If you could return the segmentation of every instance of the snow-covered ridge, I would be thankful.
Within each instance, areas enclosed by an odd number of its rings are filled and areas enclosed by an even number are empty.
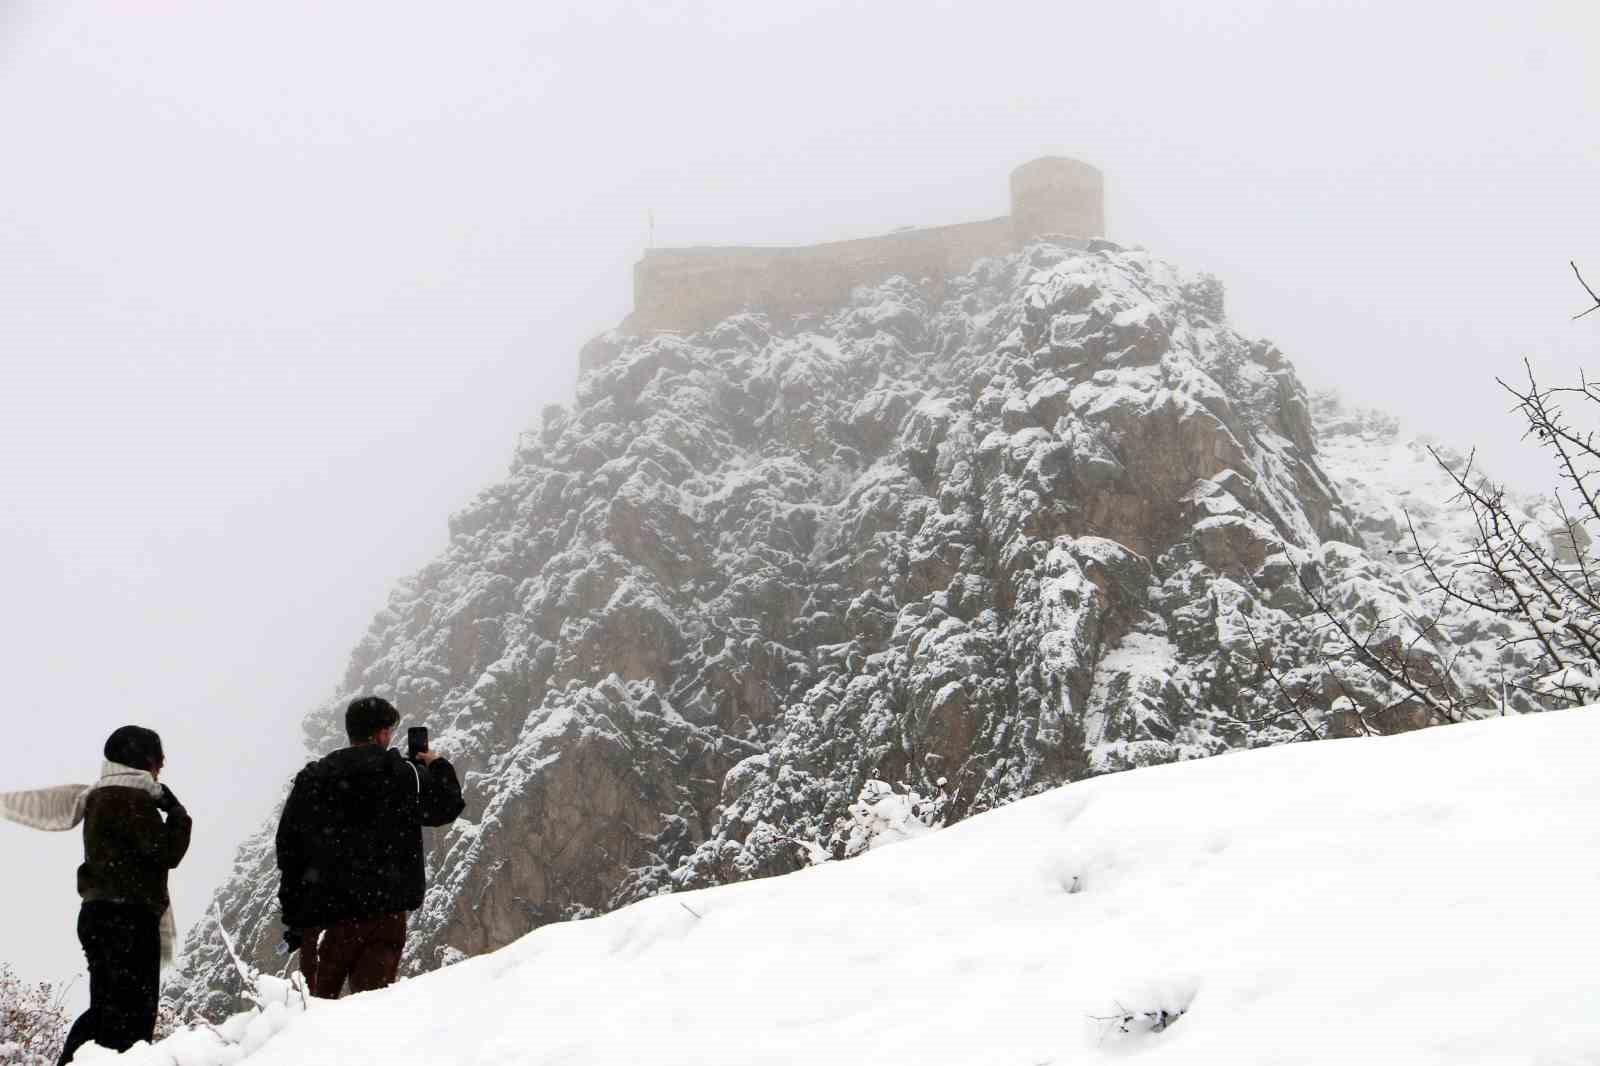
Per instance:
[[[362,691],[390,694],[466,772],[468,817],[435,838],[430,896],[413,918],[407,964],[415,973],[495,949],[546,923],[593,915],[654,895],[798,870],[818,848],[842,855],[850,848],[850,806],[870,778],[932,796],[946,783],[948,816],[961,818],[1085,776],[1286,741],[1300,726],[1267,719],[1279,704],[1260,660],[1291,677],[1321,670],[1302,580],[1311,574],[1353,611],[1420,616],[1417,593],[1323,460],[1338,442],[1316,432],[1311,403],[1283,352],[1228,325],[1218,283],[1141,252],[1097,241],[1087,249],[1042,243],[926,289],[900,277],[856,292],[846,307],[786,324],[742,314],[694,336],[602,337],[589,345],[575,405],[551,408],[518,445],[509,475],[452,518],[450,550],[398,588],[355,652],[338,692],[305,723],[313,751],[340,746],[342,704]],[[272,968],[279,935],[270,833],[248,840],[217,900],[249,961]],[[174,988],[183,1005],[221,1016],[238,990],[228,959],[203,929]],[[1327,733],[1345,729],[1331,692],[1316,692],[1307,713]],[[1495,633],[1468,634],[1489,677]],[[1374,713],[1386,730],[1418,723]]]
[[[1573,1066],[1600,1061],[1600,990],[1591,974],[1600,934],[1591,916],[1600,870],[1600,788],[1591,753],[1600,748],[1600,710],[1586,709],[1430,729],[1396,737],[1327,741],[1130,771],[1068,785],[919,839],[786,877],[651,899],[592,920],[546,926],[504,949],[378,993],[312,1006],[248,1058],[255,1066],[390,1066],[412,1062],[612,1064],[645,1061],[670,1066],[845,1063],[1004,1066],[1105,1062],[1291,1064],[1403,1063],[1407,1066]],[[127,1066],[213,1066],[234,1061],[190,1036],[126,1057]]]

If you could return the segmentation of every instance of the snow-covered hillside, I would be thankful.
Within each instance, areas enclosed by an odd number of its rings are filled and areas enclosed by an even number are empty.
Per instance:
[[[1044,241],[939,282],[890,278],[830,313],[784,322],[742,313],[699,335],[605,336],[588,345],[575,404],[550,408],[517,446],[508,476],[451,519],[451,548],[399,586],[356,650],[336,694],[305,723],[312,752],[343,745],[342,706],[357,693],[388,694],[462,769],[469,806],[464,820],[434,836],[429,897],[413,919],[406,964],[412,974],[495,949],[537,927],[659,895],[793,871],[815,847],[846,854],[849,806],[869,778],[947,796],[955,820],[1091,775],[1287,741],[1311,727],[1323,734],[1416,728],[1431,714],[1355,677],[1330,679],[1328,636],[1311,624],[1311,587],[1365,624],[1434,618],[1396,556],[1398,483],[1441,534],[1455,536],[1444,502],[1452,493],[1379,418],[1327,409],[1321,426],[1287,356],[1228,323],[1221,284],[1136,249]],[[217,900],[249,961],[272,967],[280,934],[270,828],[246,842]],[[202,928],[169,991],[182,1008],[218,1018],[232,1009],[238,986],[221,946]],[[1485,626],[1459,632],[1473,700],[1492,706],[1501,634]],[[1305,695],[1305,719],[1287,718],[1263,661]],[[1454,652],[1432,628],[1405,653],[1430,664]]]
[[[1443,727],[1392,737],[1285,746],[1120,773],[1068,785],[919,839],[792,875],[652,899],[592,920],[545,926],[506,948],[386,990],[277,1017],[278,1032],[247,1059],[254,1066],[473,1064],[862,1064],[1038,1066],[1121,1061],[1185,1064],[1351,1064],[1573,1066],[1600,1062],[1600,925],[1593,917],[1600,867],[1599,709],[1586,709]],[[206,1066],[238,1059],[207,1031],[129,1054],[122,1066]]]

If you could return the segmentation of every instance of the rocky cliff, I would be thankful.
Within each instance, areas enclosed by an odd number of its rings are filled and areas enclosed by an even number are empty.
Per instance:
[[[758,315],[739,315],[695,336],[602,337],[589,346],[575,404],[549,408],[517,445],[509,475],[451,520],[449,550],[397,588],[356,649],[336,697],[306,719],[310,751],[340,747],[342,705],[356,693],[388,694],[463,770],[470,806],[459,824],[432,837],[432,888],[412,923],[406,966],[421,971],[500,946],[544,923],[595,914],[652,893],[792,871],[813,847],[842,849],[834,828],[869,777],[946,797],[953,818],[1088,775],[1290,739],[1260,661],[1270,659],[1285,676],[1316,670],[1320,636],[1305,624],[1308,581],[1356,613],[1424,613],[1414,582],[1389,553],[1403,541],[1386,475],[1417,458],[1382,421],[1311,402],[1284,355],[1227,325],[1220,283],[1115,245],[1044,242],[926,290],[900,277],[856,292],[846,307],[781,326]],[[278,933],[270,831],[248,841],[216,900],[251,958],[272,970]],[[210,928],[194,933],[171,993],[189,1007],[220,1013],[237,988]],[[1349,731],[1331,689],[1309,711],[1328,732]],[[1493,674],[1495,633],[1472,632],[1477,680]],[[1422,471],[1414,479],[1418,502],[1448,495]]]

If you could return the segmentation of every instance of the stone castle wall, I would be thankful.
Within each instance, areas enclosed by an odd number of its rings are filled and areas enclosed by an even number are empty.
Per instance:
[[[779,320],[845,303],[854,287],[900,274],[915,280],[938,279],[968,270],[981,257],[1011,253],[1046,232],[1086,238],[1104,234],[1103,179],[1098,169],[1075,160],[1047,157],[1020,166],[1011,174],[1011,215],[984,221],[904,230],[869,238],[798,247],[694,247],[649,250],[634,269],[634,310],[622,326],[624,333],[702,330],[742,310],[760,310]]]

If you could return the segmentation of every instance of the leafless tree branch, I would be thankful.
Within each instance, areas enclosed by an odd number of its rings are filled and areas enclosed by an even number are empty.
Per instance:
[[[1346,609],[1336,589],[1319,580],[1315,589],[1303,569],[1297,575],[1310,607],[1303,622],[1320,642],[1311,649],[1331,686],[1357,707],[1363,729],[1369,728],[1365,716],[1420,708],[1432,722],[1456,722],[1473,715],[1473,700],[1497,697],[1503,714],[1511,692],[1531,707],[1587,703],[1600,696],[1600,563],[1591,547],[1600,541],[1600,431],[1581,428],[1586,420],[1600,427],[1600,385],[1579,372],[1577,385],[1543,386],[1524,358],[1525,385],[1497,381],[1515,401],[1512,411],[1525,422],[1525,435],[1547,451],[1557,471],[1547,510],[1542,503],[1525,511],[1505,490],[1477,473],[1475,451],[1461,463],[1430,447],[1428,452],[1456,489],[1452,501],[1470,520],[1468,544],[1449,550],[1427,542],[1409,510],[1404,515],[1409,548],[1393,553],[1410,564],[1404,573],[1424,606],[1418,618],[1407,612],[1373,619],[1369,608]],[[1495,693],[1476,672],[1445,622],[1448,616],[1477,616],[1491,625],[1502,659]],[[1330,689],[1285,682],[1246,621],[1259,663],[1276,688],[1285,709],[1261,721],[1293,715],[1308,728],[1313,695],[1325,699]],[[1593,303],[1575,319],[1600,309],[1600,297],[1571,261],[1572,271]],[[1460,668],[1477,688],[1471,691],[1457,680]],[[1591,417],[1574,419],[1574,410]]]
[[[1426,666],[1411,652],[1417,641],[1401,644],[1396,634],[1396,641],[1380,640],[1388,631],[1391,619],[1379,618],[1365,637],[1358,637],[1347,620],[1325,599],[1309,586],[1301,574],[1301,588],[1323,620],[1322,626],[1333,633],[1342,651],[1381,682],[1403,695],[1386,709],[1394,709],[1413,703],[1422,705],[1436,721],[1460,722],[1467,710],[1459,690],[1448,675],[1430,665]],[[1386,647],[1390,642],[1399,646],[1394,648]]]
[[[1299,721],[1307,739],[1320,739],[1320,733],[1303,711],[1308,693],[1303,685],[1298,695],[1290,693],[1271,659],[1267,655],[1248,620],[1242,613],[1238,616],[1245,628],[1256,654],[1257,664],[1268,676],[1283,699],[1284,709],[1251,719],[1240,719],[1245,725],[1252,726],[1275,723],[1280,718],[1291,715]]]
[[[1574,316],[1574,319],[1580,318],[1600,308],[1600,298],[1583,278],[1574,261],[1568,261],[1575,275],[1580,283],[1594,301],[1594,305]]]

